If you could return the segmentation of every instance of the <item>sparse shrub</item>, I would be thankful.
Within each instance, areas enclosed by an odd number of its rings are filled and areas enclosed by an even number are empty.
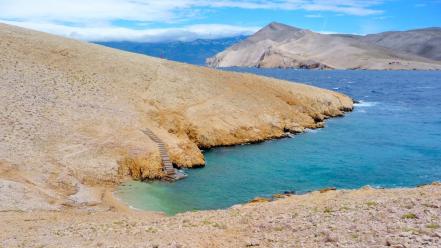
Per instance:
[[[213,223],[208,220],[203,220],[202,223],[204,225],[209,225]]]
[[[222,229],[226,229],[228,227],[226,225],[217,223],[215,223],[214,222],[213,227]]]
[[[274,230],[277,231],[283,231],[284,228],[280,226],[276,226],[278,227],[274,227]]]
[[[403,215],[402,218],[403,219],[416,219],[417,217],[415,214],[411,213],[407,213]]]
[[[323,212],[326,213],[330,213],[334,211],[330,208],[328,207],[327,207],[326,206]]]
[[[432,229],[436,229],[440,228],[440,225],[435,223],[430,223],[432,224],[427,224],[426,227]]]
[[[340,209],[340,211],[346,211],[350,210],[350,208],[346,206],[342,206]]]

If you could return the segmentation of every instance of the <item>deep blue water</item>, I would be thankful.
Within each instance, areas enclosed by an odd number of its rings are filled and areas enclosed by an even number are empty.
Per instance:
[[[147,183],[131,182],[120,187],[115,194],[135,208],[164,211],[171,214],[188,210],[225,208],[238,203],[244,203],[257,196],[268,196],[285,191],[305,192],[331,186],[339,188],[356,188],[366,185],[381,187],[395,187],[412,186],[441,180],[441,72],[397,71],[325,71],[266,69],[236,69],[231,70],[250,72],[309,84],[342,92],[360,101],[353,112],[342,118],[335,118],[327,121],[326,128],[312,131],[291,138],[276,140],[258,144],[213,149],[205,153],[207,164],[203,169],[188,170],[188,178],[171,184],[159,182]]]

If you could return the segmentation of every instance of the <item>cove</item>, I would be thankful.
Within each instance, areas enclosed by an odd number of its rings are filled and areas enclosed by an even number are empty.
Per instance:
[[[205,152],[206,168],[187,170],[188,175],[186,179],[174,183],[154,182],[147,183],[137,182],[128,182],[122,185],[116,190],[115,195],[134,208],[166,212],[172,214],[186,211],[225,208],[237,204],[244,203],[258,196],[268,196],[286,191],[294,191],[301,193],[326,187],[332,187],[352,189],[367,185],[378,187],[408,187],[441,180],[441,72],[403,71],[327,71],[233,68],[228,70],[252,73],[305,83],[342,92],[360,101],[353,112],[344,117],[327,120],[326,128],[310,131],[290,138],[275,140],[257,144],[218,148]]]

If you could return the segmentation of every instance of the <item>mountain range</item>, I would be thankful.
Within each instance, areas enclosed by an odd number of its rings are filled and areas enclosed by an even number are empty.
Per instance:
[[[154,43],[150,42],[135,42],[127,41],[105,42],[94,42],[98,44],[126,51],[138,53],[151,56],[158,57],[175,61],[198,65],[205,65],[205,60],[209,57],[213,56],[231,46],[247,38],[246,36],[237,36],[233,37],[216,39],[199,39],[187,42],[181,41],[157,42]]]
[[[246,39],[207,59],[207,64],[212,67],[249,67],[327,69],[364,69],[387,70],[407,69],[428,70],[441,70],[441,28],[431,28],[398,32],[388,32],[363,36],[340,34],[323,34],[278,23],[273,22]]]

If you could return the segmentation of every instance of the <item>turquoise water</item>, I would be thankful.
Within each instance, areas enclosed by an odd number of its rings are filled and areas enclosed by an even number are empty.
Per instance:
[[[441,72],[394,71],[328,71],[233,69],[302,82],[346,93],[356,99],[361,100],[353,112],[342,118],[327,120],[326,128],[312,131],[290,138],[275,140],[258,144],[213,149],[205,153],[207,164],[203,169],[187,170],[188,178],[174,183],[153,182],[149,183],[130,182],[120,187],[116,195],[135,208],[163,211],[170,214],[192,210],[224,208],[240,203],[244,203],[257,196],[267,196],[286,191],[295,191],[301,193],[326,187],[334,186],[338,188],[356,188],[366,185],[381,187],[394,187],[411,186],[441,180]]]

